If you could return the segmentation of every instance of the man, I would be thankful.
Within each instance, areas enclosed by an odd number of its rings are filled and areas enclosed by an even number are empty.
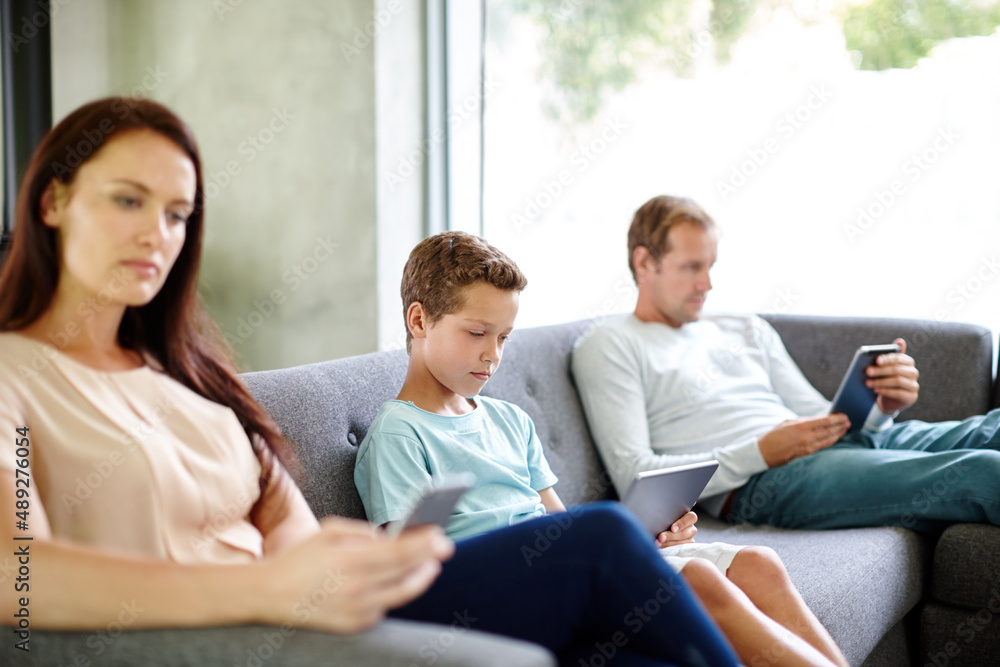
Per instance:
[[[929,532],[945,522],[1000,522],[1000,410],[958,422],[931,424],[912,421],[894,425],[892,418],[918,400],[918,371],[900,338],[901,353],[881,355],[866,373],[878,399],[862,430],[846,435],[850,421],[842,414],[828,415],[830,404],[802,375],[771,326],[755,316],[701,316],[717,251],[716,226],[710,217],[691,200],[662,196],[650,200],[636,212],[629,233],[629,263],[639,290],[635,313],[597,325],[582,338],[573,354],[572,368],[594,439],[619,493],[636,472],[715,458],[721,463],[699,504],[708,513],[736,522],[766,523],[791,528],[830,528],[895,524]],[[930,502],[920,493],[929,487],[936,490]]]

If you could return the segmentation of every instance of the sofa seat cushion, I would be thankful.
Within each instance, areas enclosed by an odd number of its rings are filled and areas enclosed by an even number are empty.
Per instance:
[[[721,541],[737,544],[766,546],[775,550],[783,560],[791,578],[808,605],[831,634],[851,664],[860,664],[886,633],[912,609],[924,594],[925,582],[924,564],[930,556],[930,540],[911,531],[893,527],[818,531],[789,530],[767,526],[730,526],[718,520],[704,516],[699,518],[699,542]]]

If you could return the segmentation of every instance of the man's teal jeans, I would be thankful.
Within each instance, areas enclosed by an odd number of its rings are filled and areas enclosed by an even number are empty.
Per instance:
[[[932,424],[916,421],[897,423],[882,431],[850,434],[832,447],[756,474],[734,495],[728,520],[737,523],[767,524],[794,529],[823,529],[868,526],[900,526],[920,531],[934,531],[954,522],[1000,523],[1000,409],[964,420]]]

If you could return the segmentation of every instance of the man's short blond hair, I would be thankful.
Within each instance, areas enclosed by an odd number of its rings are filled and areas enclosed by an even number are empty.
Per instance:
[[[668,235],[671,228],[678,223],[687,222],[695,224],[707,230],[713,231],[717,228],[714,220],[696,203],[690,199],[662,195],[650,199],[636,211],[628,233],[628,257],[629,267],[635,279],[637,270],[634,264],[634,253],[636,248],[645,247],[657,262],[670,251]]]
[[[527,285],[527,280],[514,261],[505,254],[481,238],[464,232],[452,231],[430,236],[417,244],[411,252],[403,271],[401,286],[404,320],[411,304],[420,302],[431,324],[445,315],[456,312],[465,306],[464,288],[481,281],[505,291],[522,292]],[[407,351],[411,348],[412,336],[407,325],[406,341]]]

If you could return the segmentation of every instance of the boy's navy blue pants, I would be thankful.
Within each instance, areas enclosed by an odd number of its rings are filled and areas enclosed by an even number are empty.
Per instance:
[[[394,617],[431,622],[501,634],[540,644],[557,654],[562,665],[599,667],[603,665],[735,665],[739,662],[726,640],[679,576],[663,560],[650,537],[629,512],[616,503],[602,502],[573,508],[569,513],[547,516],[457,542],[455,554],[431,588],[417,600],[389,614]]]

